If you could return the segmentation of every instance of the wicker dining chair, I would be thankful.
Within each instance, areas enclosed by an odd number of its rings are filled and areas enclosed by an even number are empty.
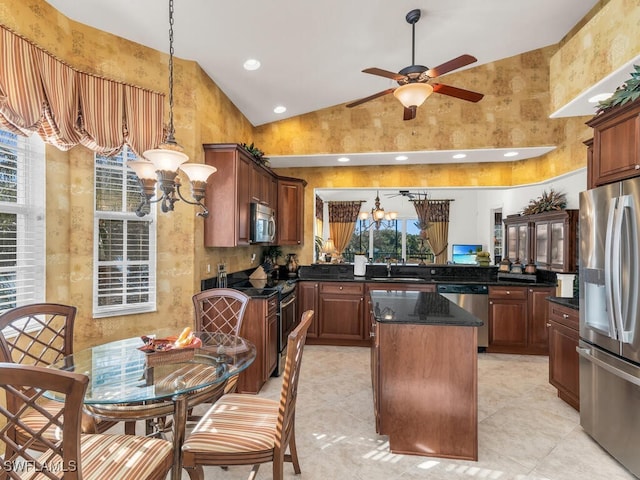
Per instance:
[[[86,375],[38,366],[22,365],[14,363],[0,363],[0,392],[6,400],[6,406],[0,403],[0,442],[4,443],[5,449],[2,472],[10,478],[36,480],[54,479],[77,480],[102,480],[106,479],[131,480],[165,480],[173,462],[173,443],[166,440],[130,435],[100,434],[81,434],[81,426],[83,399],[89,380]],[[58,411],[53,415],[41,405],[46,391],[57,393],[60,398]],[[27,419],[35,411],[47,421],[42,427],[30,428]],[[28,438],[25,444],[15,444],[13,432],[18,429],[26,430]],[[45,445],[47,449],[43,452],[35,451],[35,445]]]
[[[74,325],[77,309],[73,306],[51,303],[38,303],[14,308],[0,315],[0,362],[10,362],[27,365],[44,366],[54,363],[73,353],[73,335]],[[83,431],[89,433],[101,433],[112,427],[116,422],[99,420],[85,413],[82,419]],[[42,404],[50,414],[55,415],[60,407],[60,403],[52,400],[42,399]],[[32,415],[25,418],[29,425],[35,428],[47,420],[34,411]],[[23,429],[16,429],[16,440],[20,443],[28,441]],[[44,445],[36,443],[32,446],[41,451],[45,449]]]
[[[249,478],[254,479],[261,463],[273,462],[273,480],[283,480],[283,461],[292,462],[296,474],[301,473],[295,440],[295,411],[302,354],[308,329],[315,313],[311,310],[303,312],[301,322],[288,337],[287,354],[279,402],[254,395],[233,393],[222,396],[207,412],[194,428],[183,444],[183,465],[192,480],[204,480],[203,466],[253,465]]]
[[[194,330],[215,333],[222,333],[236,336],[240,335],[245,312],[249,303],[250,297],[240,291],[227,288],[213,288],[198,293],[191,297],[194,305],[195,323]],[[230,393],[235,391],[238,380],[238,375],[234,375],[227,380],[224,392]]]

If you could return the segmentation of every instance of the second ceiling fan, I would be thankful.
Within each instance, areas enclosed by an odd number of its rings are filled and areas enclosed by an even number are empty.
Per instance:
[[[413,9],[406,16],[406,21],[412,25],[412,64],[404,68],[397,73],[375,67],[364,69],[363,72],[395,80],[400,85],[394,88],[390,88],[345,105],[349,108],[357,106],[379,97],[392,93],[404,106],[404,120],[410,120],[415,118],[417,109],[426,99],[433,92],[450,96],[473,102],[477,102],[483,98],[483,94],[455,87],[437,83],[430,84],[429,80],[477,61],[476,57],[466,54],[460,56],[431,69],[424,66],[415,64],[415,25],[421,17],[420,9]]]

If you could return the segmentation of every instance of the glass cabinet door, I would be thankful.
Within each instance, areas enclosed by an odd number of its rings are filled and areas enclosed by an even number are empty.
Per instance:
[[[511,261],[515,261],[517,256],[517,239],[518,241],[517,229],[515,225],[510,225],[507,230],[507,245],[506,257],[510,259]]]
[[[523,264],[529,263],[528,248],[528,224],[518,225],[518,242],[517,259]]]
[[[537,223],[535,226],[535,234],[536,238],[535,249],[535,263],[539,266],[546,265],[549,263],[548,252],[548,231],[549,223]]]
[[[564,264],[564,232],[565,230],[563,222],[550,223],[551,230],[550,241],[550,264],[561,266]]]

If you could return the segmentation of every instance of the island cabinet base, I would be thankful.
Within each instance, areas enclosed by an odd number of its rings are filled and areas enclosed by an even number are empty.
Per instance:
[[[372,359],[374,391],[378,434],[389,436],[390,449],[393,453],[410,454],[472,460],[477,460],[477,328],[457,326],[423,325],[395,323],[377,323]]]

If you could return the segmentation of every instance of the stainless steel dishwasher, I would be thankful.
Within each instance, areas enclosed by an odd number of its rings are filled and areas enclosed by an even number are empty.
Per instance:
[[[440,294],[478,318],[482,321],[484,325],[478,328],[478,351],[485,351],[488,346],[488,306],[488,289],[487,285],[471,284],[439,284],[436,289]]]

